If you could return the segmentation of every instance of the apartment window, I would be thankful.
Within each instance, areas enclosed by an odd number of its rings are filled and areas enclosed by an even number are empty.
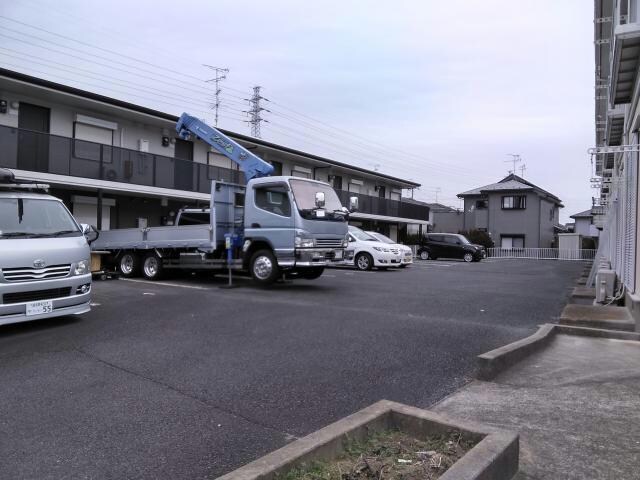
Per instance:
[[[486,200],[477,200],[475,204],[476,209],[480,210],[483,209],[487,209],[488,207],[488,201]]]
[[[520,248],[524,248],[525,242],[525,235],[501,235],[501,248],[508,249]]]
[[[526,195],[519,195],[517,196],[502,196],[502,209],[526,209]]]
[[[82,123],[76,121],[74,124],[73,135],[75,140],[73,144],[75,157],[81,159],[87,160],[100,161],[101,151],[101,145],[111,146],[113,143],[113,130],[99,126]],[[103,160],[107,163],[111,163],[110,153],[110,149],[103,150]]]
[[[330,183],[335,190],[342,190],[342,177],[338,175],[330,175],[329,178]]]

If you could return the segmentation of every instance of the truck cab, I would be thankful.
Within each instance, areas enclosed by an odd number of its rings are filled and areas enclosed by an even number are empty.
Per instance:
[[[85,234],[90,235],[90,226],[80,227],[61,200],[42,192],[43,185],[18,183],[10,171],[0,168],[0,325],[59,316],[84,313],[90,310],[91,275],[90,270],[90,250]]]
[[[322,182],[294,177],[277,176],[252,179],[247,186],[244,216],[245,260],[254,279],[268,281],[280,271],[293,273],[307,279],[316,278],[321,275],[326,264],[342,261],[343,250],[346,246],[347,220],[347,211],[342,205],[336,193],[331,186]]]

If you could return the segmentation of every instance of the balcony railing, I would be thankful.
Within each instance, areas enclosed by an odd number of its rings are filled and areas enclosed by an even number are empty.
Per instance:
[[[241,184],[245,183],[244,173],[238,171],[165,156],[38,132],[10,127],[0,126],[0,167],[124,183],[203,193],[210,193],[211,180],[219,180]],[[429,207],[365,195],[356,194],[339,190],[337,192],[343,205],[349,205],[349,196],[359,196],[359,211],[364,213],[423,220],[428,220]]]
[[[429,208],[425,206],[377,197],[349,192],[341,190],[337,190],[338,195],[343,205],[349,205],[349,198],[355,196],[359,199],[358,211],[363,213],[394,217],[427,221],[429,217]]]
[[[210,193],[211,180],[222,180],[235,183],[244,182],[244,175],[238,171],[165,156],[43,133],[4,126],[0,126],[0,167],[102,180],[204,193]]]

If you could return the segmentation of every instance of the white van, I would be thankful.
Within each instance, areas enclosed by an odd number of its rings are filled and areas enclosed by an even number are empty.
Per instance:
[[[61,200],[42,192],[44,185],[17,183],[12,172],[6,169],[0,169],[0,325],[72,314],[81,314],[90,311],[91,274],[90,269],[90,251],[87,237],[98,235],[90,226],[79,226]]]

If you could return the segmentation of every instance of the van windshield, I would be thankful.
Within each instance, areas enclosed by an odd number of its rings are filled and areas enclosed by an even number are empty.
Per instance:
[[[76,222],[61,202],[55,200],[27,198],[0,198],[0,239],[78,236],[82,235]]]

